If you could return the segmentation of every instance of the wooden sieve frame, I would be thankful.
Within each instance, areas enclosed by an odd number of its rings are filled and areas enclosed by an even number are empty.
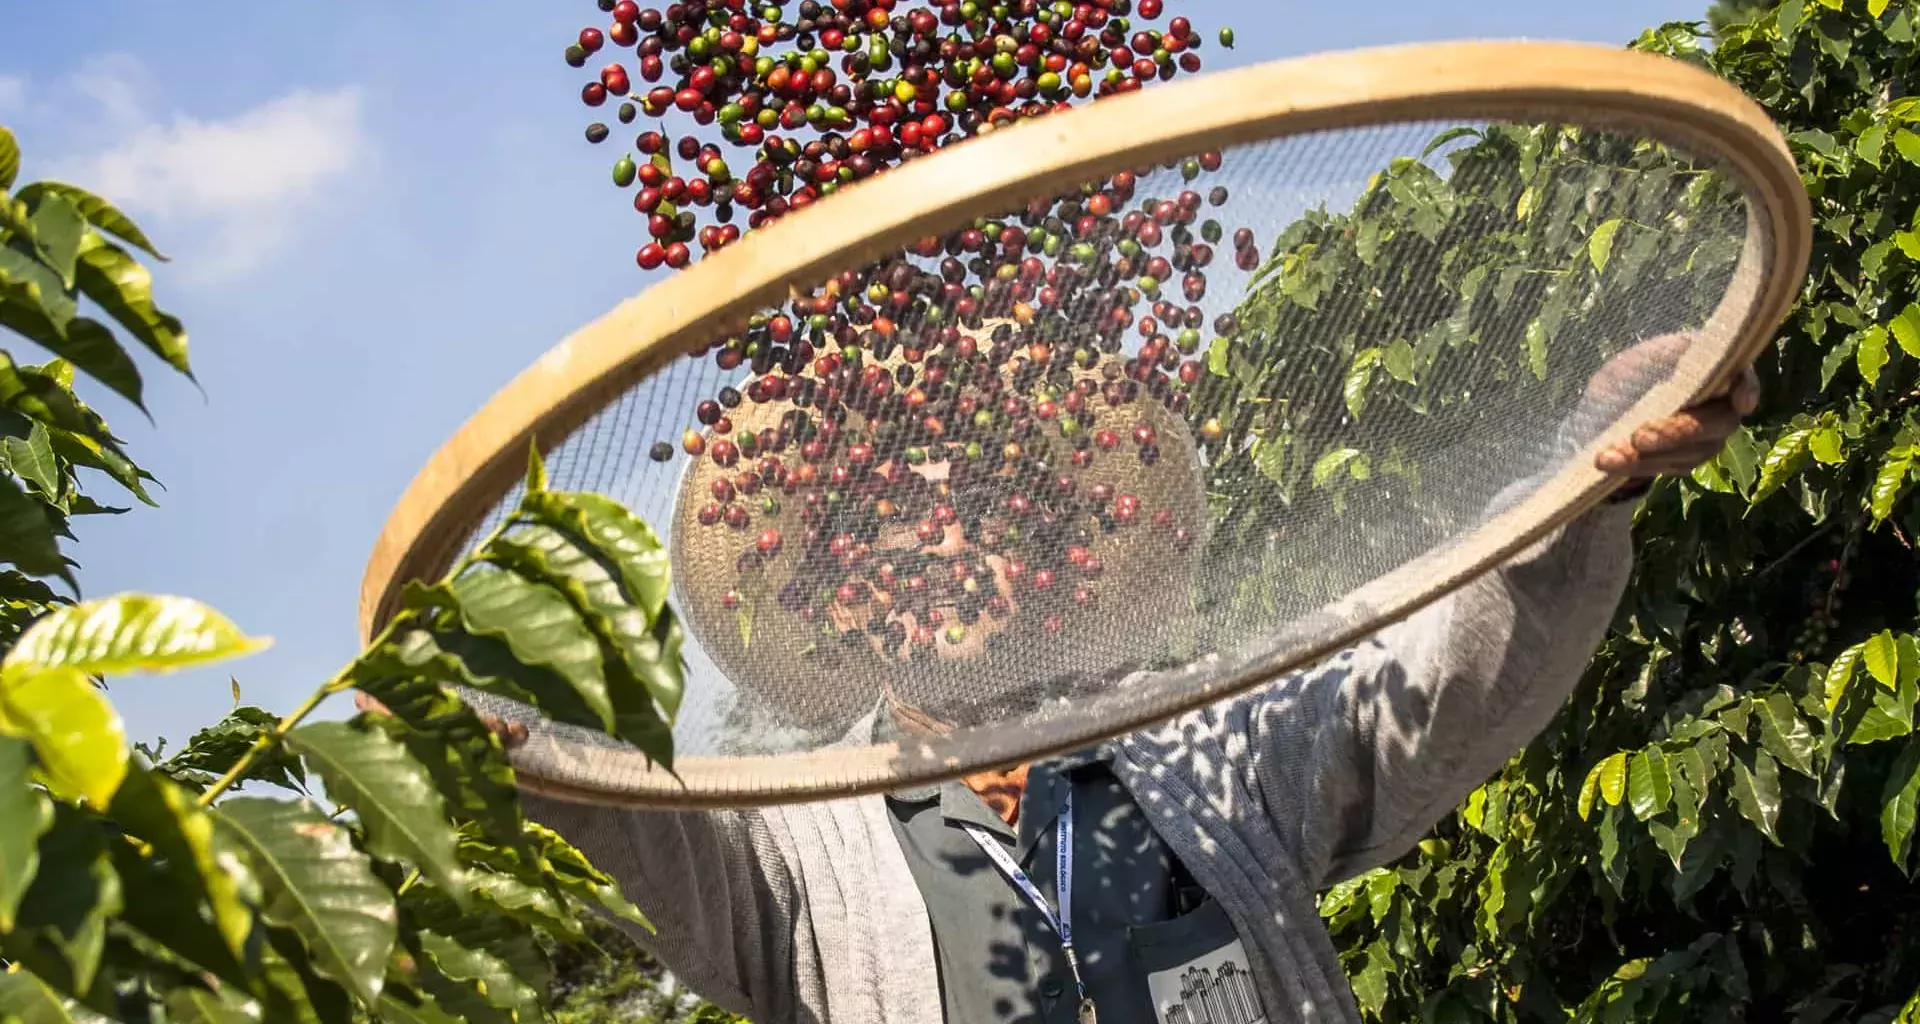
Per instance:
[[[1391,46],[1285,60],[1138,91],[998,130],[896,167],[799,210],[649,288],[557,345],[487,402],[427,461],[392,511],[373,549],[360,593],[359,632],[365,644],[396,612],[403,582],[444,572],[500,498],[518,482],[533,438],[548,452],[635,383],[712,340],[715,324],[735,322],[839,271],[899,251],[919,238],[1124,169],[1305,132],[1392,123],[1447,120],[1567,121],[1590,126],[1624,125],[1716,165],[1742,188],[1749,212],[1746,242],[1728,293],[1667,382],[1654,388],[1584,455],[1623,438],[1630,424],[1684,407],[1716,391],[1763,348],[1799,290],[1811,249],[1810,213],[1796,165],[1777,128],[1759,106],[1726,81],[1675,59],[1587,44],[1492,41]],[[1618,482],[1576,458],[1524,502],[1488,521],[1440,556],[1404,565],[1350,596],[1334,613],[1351,624],[1318,643],[1138,707],[1138,714],[1091,729],[1071,718],[1029,727],[970,730],[963,756],[918,742],[749,758],[682,758],[674,776],[645,768],[639,754],[619,748],[572,748],[536,737],[513,755],[522,787],[562,798],[603,804],[676,807],[758,805],[872,793],[1063,752],[1126,732],[1248,688],[1349,645],[1443,596],[1596,505]]]

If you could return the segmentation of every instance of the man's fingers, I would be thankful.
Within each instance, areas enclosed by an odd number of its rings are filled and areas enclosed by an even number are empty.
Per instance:
[[[1753,413],[1758,406],[1761,395],[1760,383],[1756,370],[1750,365],[1745,367],[1736,379],[1730,394],[1730,400],[1735,412],[1742,418]]]
[[[385,714],[390,713],[384,704],[365,692],[355,690],[354,697],[356,708],[361,712]]]

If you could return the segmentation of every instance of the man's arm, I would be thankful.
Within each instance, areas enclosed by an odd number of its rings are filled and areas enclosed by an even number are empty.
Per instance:
[[[1327,884],[1400,856],[1441,816],[1542,730],[1573,689],[1606,630],[1631,570],[1630,506],[1609,503],[1566,526],[1504,566],[1334,659],[1228,704],[1220,713],[1249,743],[1242,777],[1313,884]],[[1626,442],[1599,454],[1596,467],[1634,483],[1690,470],[1714,456],[1758,400],[1757,380],[1748,368],[1725,396],[1643,427]],[[1662,338],[1645,344],[1595,379],[1596,388],[1610,385],[1607,374],[1641,371],[1634,359],[1676,359],[1685,339]]]

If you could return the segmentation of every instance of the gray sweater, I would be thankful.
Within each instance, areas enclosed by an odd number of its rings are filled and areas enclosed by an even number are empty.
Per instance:
[[[1544,727],[1571,690],[1606,629],[1630,571],[1629,506],[1611,504],[1586,515],[1510,563],[1353,649],[1303,671],[1118,741],[1114,769],[1192,875],[1226,911],[1252,962],[1262,1001],[1274,1024],[1357,1022],[1360,1016],[1330,938],[1317,914],[1316,890],[1401,856],[1438,819]],[[608,810],[528,797],[529,813],[561,832],[622,883],[659,929],[635,938],[690,986],[716,1004],[765,1024],[939,1024],[942,1005],[927,914],[880,797],[744,811],[681,813]]]

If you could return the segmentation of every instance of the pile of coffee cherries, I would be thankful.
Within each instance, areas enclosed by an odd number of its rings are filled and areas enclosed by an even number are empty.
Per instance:
[[[1163,28],[1146,27],[1162,16],[1162,0],[1055,0],[945,0],[909,7],[894,0],[803,0],[789,19],[787,0],[689,0],[656,10],[628,0],[600,0],[611,24],[583,28],[565,53],[572,67],[605,60],[609,44],[633,54],[605,63],[580,92],[584,104],[597,109],[612,103],[622,126],[643,116],[664,128],[639,132],[612,170],[615,184],[630,189],[651,238],[635,255],[641,268],[678,267],[741,238],[737,216],[754,228],[850,183],[996,126],[1062,109],[1078,99],[1115,95],[1201,68],[1202,38],[1185,17],[1172,17]],[[741,174],[727,162],[722,147],[751,151]],[[613,128],[595,121],[586,134],[596,144],[612,137]],[[1222,29],[1219,40],[1230,47],[1232,30]]]
[[[823,634],[900,659],[932,656],[1003,640],[1017,623],[1058,633],[1101,603],[1101,581],[1122,573],[1120,553],[1186,555],[1205,511],[1190,474],[1160,472],[1164,452],[1191,461],[1193,437],[1219,436],[1218,422],[1186,423],[1192,393],[1204,373],[1206,277],[1230,231],[1220,220],[1229,189],[1209,182],[1223,158],[1208,152],[1158,167],[1143,167],[916,244],[893,259],[840,274],[701,351],[731,383],[695,400],[682,438],[653,444],[654,461],[694,458],[681,528],[723,544],[735,576],[721,604],[766,618],[770,605]],[[601,0],[613,23],[583,30],[566,59],[581,67],[608,45],[634,49],[638,64],[607,63],[581,93],[589,107],[615,102],[621,124],[650,119],[612,173],[646,218],[651,239],[636,254],[641,268],[679,267],[740,239],[742,210],[749,231],[857,180],[999,126],[1200,69],[1202,37],[1180,16],[1155,29],[1163,0],[941,1],[911,8],[891,0],[804,0],[789,21],[784,1],[692,0],[659,10]],[[1232,265],[1250,273],[1262,260],[1251,229],[1232,229]],[[727,147],[752,151],[737,174],[724,157]],[[612,130],[596,122],[587,137],[601,142]]]
[[[1187,417],[1192,391],[1203,377],[1206,278],[1227,228],[1214,218],[1230,197],[1224,186],[1202,187],[1220,156],[1204,154],[1160,169],[1145,168],[916,245],[895,259],[842,273],[806,295],[752,317],[743,331],[697,354],[736,382],[696,401],[680,444],[654,443],[654,460],[700,459],[695,514],[680,527],[731,537],[736,579],[727,607],[773,594],[780,608],[829,633],[861,637],[888,656],[934,655],[987,631],[996,640],[1018,619],[1057,633],[1098,604],[1111,538],[1178,555],[1190,548],[1203,511],[1190,476],[1154,474],[1166,450],[1194,459]],[[1254,269],[1260,257],[1250,236],[1236,248],[1236,266]],[[1138,183],[1147,175],[1175,186],[1165,195],[1142,194]],[[1217,422],[1197,424],[1199,437],[1218,436]]]

